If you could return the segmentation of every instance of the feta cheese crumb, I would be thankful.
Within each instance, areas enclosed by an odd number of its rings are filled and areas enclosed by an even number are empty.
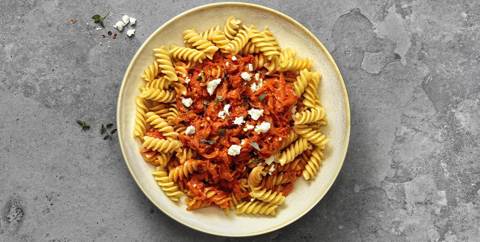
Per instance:
[[[240,125],[244,123],[245,121],[244,122],[244,117],[242,116],[238,117],[236,117],[233,122],[233,124],[238,125]]]
[[[126,33],[128,37],[132,37],[135,33],[135,29],[128,29]]]
[[[251,130],[255,128],[255,126],[250,124],[246,124],[246,125],[243,129],[243,131],[246,131]]]
[[[265,121],[260,124],[258,126],[257,124],[254,131],[258,133],[264,133],[268,132],[269,128],[270,130],[271,124],[268,122]]]
[[[188,83],[192,80],[188,77],[187,76],[184,80],[185,83],[188,84],[190,84]]]
[[[118,23],[117,21],[113,27],[115,28],[120,32],[122,32],[124,27],[125,27],[125,25],[122,21],[118,21]]]
[[[182,97],[181,101],[184,106],[186,107],[190,107],[192,105],[193,101],[191,98],[184,98]]]
[[[248,72],[242,72],[240,75],[242,79],[246,81],[250,81],[251,80],[250,75]]]
[[[99,26],[97,27],[96,28],[97,32],[98,30],[102,30],[103,28]]]
[[[207,92],[210,94],[208,95],[213,95],[214,92],[218,85],[220,84],[221,80],[220,78],[216,79],[215,79],[207,83]]]
[[[250,62],[247,66],[249,71],[252,72],[253,70],[253,66]]]
[[[254,200],[256,199],[252,197],[250,200],[250,202],[256,201]]]
[[[245,144],[245,140],[243,138],[240,143],[241,147],[242,146]]]
[[[231,156],[235,156],[239,155],[241,150],[241,146],[239,145],[231,145],[228,149],[227,153]]]
[[[260,79],[260,74],[258,71],[254,76],[255,80],[259,81],[258,80]]]
[[[256,83],[252,83],[250,87],[253,92],[254,90],[254,92],[258,90],[258,87]]]
[[[191,125],[187,127],[185,131],[186,136],[187,135],[191,135],[195,134],[196,130],[194,126]]]
[[[232,61],[236,61],[237,59],[237,57],[236,56],[232,56],[231,60],[232,58]]]
[[[273,175],[272,174],[275,170],[275,165],[272,165],[269,170],[268,173],[269,175]]]
[[[271,156],[266,159],[265,158],[265,162],[268,166],[269,165],[274,162],[274,156],[273,155]]]
[[[225,119],[226,115],[227,115],[231,114],[229,112],[229,110],[231,106],[230,104],[226,104],[223,109],[223,110],[219,112],[217,116],[222,119]]]
[[[136,18],[130,17],[129,20],[131,26],[135,25],[137,20]]]
[[[123,15],[121,19],[125,26],[126,25],[129,23],[130,19],[131,18],[127,15]]]
[[[248,113],[253,120],[258,120],[263,114],[264,110],[260,109],[251,108],[249,111],[248,109]]]

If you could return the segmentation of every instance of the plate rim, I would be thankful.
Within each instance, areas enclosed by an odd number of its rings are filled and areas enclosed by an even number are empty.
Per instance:
[[[342,94],[345,101],[345,114],[346,130],[345,134],[346,144],[344,148],[341,152],[341,162],[334,174],[334,179],[331,179],[327,185],[324,193],[320,195],[315,203],[305,209],[292,219],[283,223],[261,231],[242,234],[228,234],[212,231],[194,226],[178,219],[171,213],[155,202],[143,186],[139,182],[131,167],[126,155],[124,148],[125,145],[121,129],[117,133],[118,140],[124,161],[129,171],[135,182],[145,196],[159,209],[165,214],[175,221],[194,230],[213,235],[227,237],[243,237],[254,236],[264,234],[278,230],[291,224],[302,217],[316,206],[330,190],[337,179],[343,166],[347,153],[350,141],[351,121],[350,115],[351,115],[348,92],[342,75],[334,59],[328,50],[323,44],[312,32],[299,22],[286,14],[272,8],[257,4],[242,2],[215,2],[194,7],[183,12],[168,20],[154,31],[141,45],[132,58],[125,72],[119,91],[117,99],[116,120],[117,127],[120,127],[120,110],[126,81],[133,67],[134,62],[150,40],[160,32],[164,28],[171,23],[182,17],[191,13],[197,11],[224,5],[229,6],[242,6],[251,7],[266,11],[270,13],[278,15],[304,31],[309,35],[326,55],[327,59],[333,65],[335,73],[341,82]]]

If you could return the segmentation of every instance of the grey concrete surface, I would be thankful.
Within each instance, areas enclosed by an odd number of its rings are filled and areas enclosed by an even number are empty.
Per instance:
[[[325,198],[311,212],[290,226],[270,234],[242,240],[265,241],[480,241],[480,149],[480,1],[348,0],[327,0],[322,1],[259,1],[259,3],[278,9],[303,23],[319,37],[333,54],[344,76],[350,95],[352,115],[352,132],[349,152],[340,176]],[[0,8],[0,241],[228,241],[234,239],[215,237],[194,231],[168,218],[152,205],[137,187],[127,171],[116,138],[105,141],[97,132],[102,123],[115,123],[116,98],[121,79],[130,59],[147,36],[164,22],[185,10],[209,1],[139,1],[111,0],[71,1],[1,0]],[[102,37],[106,30],[96,30],[90,16],[108,11],[112,14],[104,22],[110,27],[124,12],[138,18],[137,34],[132,40],[121,34],[114,40],[110,36]],[[86,120],[92,127],[90,131],[82,132],[76,123],[77,119]]]

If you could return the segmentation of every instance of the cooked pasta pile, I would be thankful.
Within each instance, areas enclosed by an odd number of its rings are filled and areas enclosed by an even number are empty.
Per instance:
[[[203,32],[190,29],[183,31],[185,46],[167,45],[154,49],[154,62],[146,68],[142,77],[145,82],[140,89],[141,94],[136,98],[136,110],[134,136],[142,142],[141,154],[147,162],[156,167],[152,175],[159,186],[172,201],[177,202],[186,194],[188,210],[193,210],[209,206],[216,206],[225,210],[234,209],[237,214],[264,215],[275,215],[292,189],[297,178],[302,177],[306,180],[312,180],[320,168],[328,138],[319,130],[327,124],[325,111],[319,102],[318,89],[322,74],[312,71],[312,59],[301,58],[290,48],[281,48],[272,32],[267,28],[260,30],[252,25],[247,25],[235,17],[229,17],[224,26],[215,26]]]

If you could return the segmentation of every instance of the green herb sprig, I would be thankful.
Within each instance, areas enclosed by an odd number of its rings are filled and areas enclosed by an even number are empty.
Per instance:
[[[105,140],[109,139],[112,140],[112,135],[116,133],[117,129],[111,129],[113,128],[113,124],[111,123],[107,123],[109,124],[102,124],[100,130],[100,134],[104,136],[103,139]]]
[[[102,16],[98,14],[94,15],[91,17],[94,21],[94,23],[98,24],[102,27],[105,28],[104,22],[103,22],[109,14],[108,12],[105,16]]]
[[[76,123],[80,126],[82,131],[86,131],[90,129],[90,125],[89,125],[84,121],[80,120],[76,120]]]

